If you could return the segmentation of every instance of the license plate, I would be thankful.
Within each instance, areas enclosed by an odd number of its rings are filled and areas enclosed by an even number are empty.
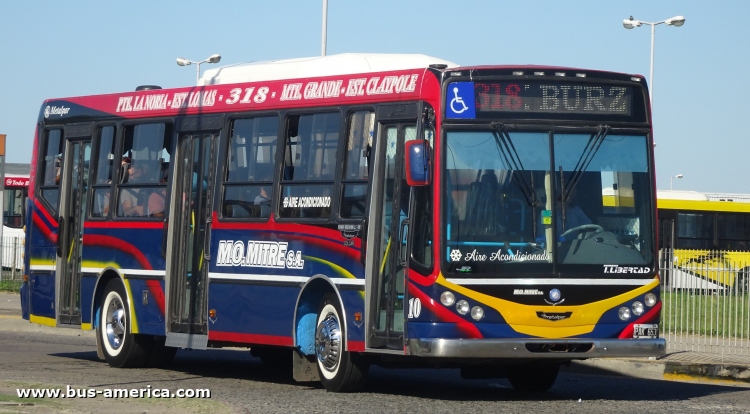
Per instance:
[[[634,327],[633,338],[638,339],[653,339],[658,338],[659,334],[659,329],[658,324],[635,324]]]

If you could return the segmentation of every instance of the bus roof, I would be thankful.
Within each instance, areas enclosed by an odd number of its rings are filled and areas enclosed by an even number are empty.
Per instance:
[[[443,64],[450,68],[459,66],[458,64],[442,59],[421,54],[385,54],[363,53],[345,53],[336,55],[244,63],[237,64],[206,70],[199,82],[199,86],[254,82],[287,79],[293,79],[389,71],[422,68],[435,64]]]
[[[657,203],[659,209],[676,210],[705,211],[736,212],[750,212],[750,195],[746,194],[737,194],[705,193],[689,191],[657,190]]]

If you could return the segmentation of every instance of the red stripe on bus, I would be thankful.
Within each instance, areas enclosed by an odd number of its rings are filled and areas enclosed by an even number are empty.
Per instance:
[[[46,209],[37,198],[36,200],[35,198],[34,202],[38,209],[45,217],[51,224],[54,228],[58,226],[57,220],[50,216]]]
[[[115,237],[103,235],[97,235],[83,234],[83,244],[91,246],[103,246],[117,249],[131,255],[137,260],[142,269],[147,270],[153,270],[153,269],[149,262],[141,251],[131,244]]]
[[[634,331],[634,325],[639,324],[648,323],[654,321],[658,317],[662,304],[663,303],[659,302],[648,312],[640,318],[626,327],[618,337],[620,339],[632,339]]]
[[[105,222],[84,222],[84,228],[128,228],[151,229],[163,229],[163,221],[155,222],[115,222],[107,221]]]
[[[348,351],[353,352],[364,352],[365,350],[365,342],[363,341],[353,341],[349,340],[348,343]]]
[[[291,337],[254,334],[228,332],[214,331],[209,331],[209,339],[212,340],[232,342],[258,344],[270,345],[293,346],[293,342]]]
[[[33,212],[32,217],[33,222],[40,230],[42,232],[43,236],[53,243],[57,243],[57,234],[53,233],[39,215],[35,212]]]
[[[159,307],[161,314],[165,316],[165,296],[160,282],[156,280],[146,280],[145,283],[148,289],[151,294],[155,299],[158,307]]]
[[[441,322],[455,323],[458,329],[465,335],[465,339],[481,339],[483,336],[476,326],[472,323],[468,322],[450,311],[440,304],[436,303],[435,301],[413,285],[409,283],[408,288],[411,296],[419,298],[423,307],[425,307],[438,317]]]

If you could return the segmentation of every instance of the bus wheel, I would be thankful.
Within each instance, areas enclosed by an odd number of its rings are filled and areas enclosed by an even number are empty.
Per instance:
[[[507,366],[507,378],[515,390],[523,392],[543,392],[549,390],[556,380],[559,370],[559,364],[540,363],[538,364],[523,364]]]
[[[107,284],[103,295],[104,299],[101,313],[102,317],[97,332],[103,345],[102,349],[106,360],[110,366],[119,368],[130,367],[140,367],[144,365],[151,349],[153,338],[146,335],[139,335],[128,332],[128,328],[131,321],[124,287],[119,280],[113,279]]]
[[[331,392],[344,392],[355,391],[361,388],[364,383],[369,366],[361,355],[350,352],[344,351],[344,341],[346,334],[343,322],[340,316],[342,312],[336,294],[328,293],[323,298],[319,307],[315,340],[315,351],[319,376],[325,389]]]

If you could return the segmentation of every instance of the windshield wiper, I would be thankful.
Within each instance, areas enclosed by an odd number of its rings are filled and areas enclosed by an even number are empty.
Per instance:
[[[580,180],[595,156],[607,135],[611,129],[608,125],[601,125],[598,132],[592,135],[583,150],[582,154],[573,170],[573,174],[571,177],[569,186],[561,189],[562,194],[561,199],[562,203],[568,200]]]
[[[534,187],[534,179],[533,174],[530,175],[531,185],[527,182],[523,174],[516,174],[515,171],[525,171],[524,167],[506,128],[504,124],[496,122],[491,122],[493,129],[492,133],[495,139],[498,150],[507,169],[511,170],[511,177],[522,193],[528,205],[532,207],[532,226],[533,234],[536,234],[537,221],[536,218],[536,208],[539,204]]]

